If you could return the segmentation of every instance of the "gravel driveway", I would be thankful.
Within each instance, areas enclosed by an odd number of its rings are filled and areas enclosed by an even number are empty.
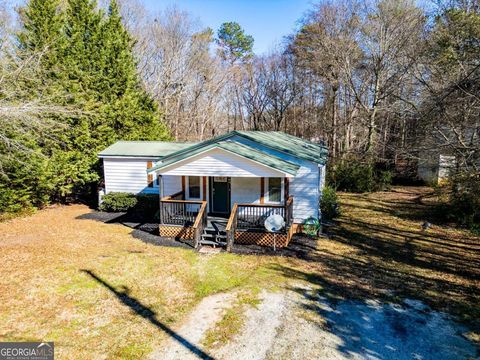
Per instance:
[[[245,313],[245,321],[242,331],[229,343],[219,348],[208,350],[212,359],[242,359],[249,360],[280,359],[421,359],[477,359],[479,354],[475,346],[461,335],[468,330],[456,323],[446,314],[433,311],[419,301],[407,300],[402,305],[385,304],[375,301],[360,302],[356,301],[341,301],[334,304],[307,288],[300,286],[289,291],[261,293],[261,303],[255,308],[249,308]],[[182,332],[189,332],[188,327],[195,325],[195,339],[198,343],[202,336],[201,332],[214,325],[211,320],[218,319],[218,308],[214,315],[205,319],[205,314],[193,312],[187,322],[182,328]],[[162,358],[179,359],[199,359],[199,355],[179,348],[178,344],[169,341],[161,353]]]

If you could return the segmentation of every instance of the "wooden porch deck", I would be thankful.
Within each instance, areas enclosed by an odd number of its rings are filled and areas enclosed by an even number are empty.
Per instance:
[[[226,246],[227,251],[231,251],[234,244],[253,244],[279,248],[287,246],[297,229],[297,225],[293,223],[293,196],[288,197],[284,205],[260,204],[234,204],[228,219],[210,216],[207,213],[207,201],[200,201],[184,200],[184,191],[162,198],[160,202],[160,220],[159,231],[161,236],[170,237],[180,240],[193,240],[197,250],[202,243],[218,244]],[[281,215],[285,220],[285,226],[281,231],[273,233],[265,231],[264,222],[267,217],[274,214]]]

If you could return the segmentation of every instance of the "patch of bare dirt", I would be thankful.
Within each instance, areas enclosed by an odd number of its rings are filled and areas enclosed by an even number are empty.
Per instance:
[[[384,303],[374,300],[360,301],[346,300],[334,303],[309,286],[297,284],[296,288],[286,291],[261,293],[261,302],[256,308],[250,308],[244,313],[245,321],[240,333],[230,342],[219,348],[213,349],[209,357],[220,360],[238,360],[310,359],[321,360],[374,359],[398,359],[402,360],[419,359],[437,359],[440,353],[442,359],[449,360],[476,358],[479,354],[475,345],[463,336],[468,330],[445,313],[434,311],[420,301],[406,300],[401,304]],[[183,350],[160,358],[176,359],[190,359],[195,357]],[[191,314],[190,325],[202,323],[205,327],[208,323],[194,313]]]
[[[207,358],[209,357],[208,353],[200,348],[199,345],[207,330],[215,325],[221,318],[224,312],[231,304],[235,294],[229,293],[230,294],[220,293],[205,298],[196,306],[180,328],[175,331],[175,335],[171,337],[166,341],[154,352],[150,355],[149,359],[154,360],[174,360],[179,359],[186,360],[190,359]]]

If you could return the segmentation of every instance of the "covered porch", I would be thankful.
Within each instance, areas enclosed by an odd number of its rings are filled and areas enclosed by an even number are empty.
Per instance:
[[[207,152],[170,164],[158,166],[156,170],[160,194],[160,235],[181,240],[192,240],[196,249],[203,244],[223,246],[230,252],[234,244],[251,244],[278,247],[286,247],[296,229],[293,210],[294,198],[289,193],[290,181],[296,170],[290,163],[288,168],[271,167],[265,164],[222,149],[213,149]],[[264,224],[266,219],[273,214],[280,215],[286,224],[282,229],[273,233],[266,230]]]
[[[202,177],[200,182],[206,191],[199,200],[191,199],[192,187],[198,181],[183,177],[184,189],[174,194],[161,197],[159,215],[160,222],[159,231],[161,236],[170,237],[180,240],[192,240],[196,249],[203,244],[218,246],[224,246],[230,252],[234,243],[270,246],[279,248],[287,246],[296,228],[293,223],[293,209],[294,197],[288,195],[289,178],[282,179],[274,177],[272,182],[267,178],[258,178],[260,185],[258,191],[258,198],[248,203],[236,202],[231,189],[232,178],[220,179],[221,186],[217,186],[215,177]],[[285,226],[280,230],[274,233],[267,231],[264,225],[266,218],[275,214],[279,215],[285,220]],[[277,198],[274,192],[278,192],[278,201],[268,200],[273,197]],[[251,189],[250,196],[257,197],[256,193]],[[271,190],[267,194],[261,190],[265,188]],[[221,187],[226,187],[225,191],[218,191]],[[265,184],[271,182],[271,187]],[[244,183],[251,183],[250,179]]]

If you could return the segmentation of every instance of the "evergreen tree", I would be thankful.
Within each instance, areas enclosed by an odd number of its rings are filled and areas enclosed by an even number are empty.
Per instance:
[[[59,0],[30,0],[27,6],[20,10],[20,15],[23,25],[23,30],[18,37],[20,49],[32,52],[45,50],[47,48],[54,49],[58,46],[57,42],[61,39],[61,35],[63,23]],[[53,51],[49,51],[48,54],[51,55]]]
[[[119,139],[132,140],[159,140],[171,138],[161,120],[157,106],[142,87],[136,68],[136,63],[133,53],[133,41],[123,25],[116,1],[111,1],[108,12],[99,9],[95,0],[30,0],[21,12],[23,28],[18,36],[19,56],[28,56],[34,53],[45,52],[41,62],[42,71],[38,81],[56,104],[77,109],[78,116],[64,116],[56,121],[62,125],[48,137],[29,139],[28,145],[37,156],[33,157],[37,166],[33,172],[15,170],[15,166],[9,167],[11,175],[8,183],[22,188],[22,203],[40,206],[48,200],[64,200],[73,195],[93,195],[93,191],[100,176],[100,166],[97,156],[98,152]],[[11,204],[16,191],[11,191],[0,199],[6,204]],[[24,85],[34,97],[39,88],[37,83]],[[34,164],[29,162],[23,169],[30,169]],[[1,182],[0,188],[6,188]]]
[[[142,87],[137,71],[137,64],[133,54],[133,46],[134,42],[122,23],[117,2],[113,0],[110,3],[107,21],[102,26],[102,43],[104,71],[102,77],[101,88],[97,90],[103,95],[103,100],[108,104],[107,111],[111,115],[110,127],[115,130],[115,134],[122,139],[156,139],[165,137],[166,129],[162,124],[160,126],[158,109],[153,100]]]
[[[238,60],[243,61],[250,59],[253,55],[253,48],[254,40],[252,36],[245,34],[245,32],[239,24],[235,22],[227,22],[222,24],[217,33],[217,42],[219,46],[221,56],[226,60],[232,63],[232,64]]]

